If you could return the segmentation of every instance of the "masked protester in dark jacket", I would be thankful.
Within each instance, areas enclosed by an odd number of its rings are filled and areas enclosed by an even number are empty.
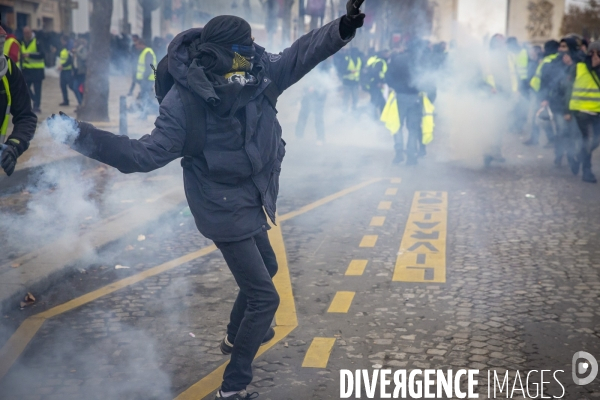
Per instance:
[[[202,29],[191,29],[177,36],[169,47],[168,69],[178,84],[202,99],[206,115],[206,139],[201,156],[183,161],[185,193],[197,226],[202,234],[213,240],[222,253],[240,288],[221,347],[222,353],[232,354],[217,398],[228,397],[235,400],[250,398],[245,389],[252,379],[251,363],[261,344],[273,338],[275,331],[270,327],[279,303],[279,297],[272,281],[277,269],[277,263],[266,232],[269,228],[265,214],[274,222],[281,166],[285,150],[275,109],[263,92],[269,84],[274,83],[280,91],[284,91],[299,80],[319,63],[338,51],[353,38],[356,28],[362,26],[364,15],[349,2],[347,15],[305,35],[280,54],[271,54],[252,42],[250,25],[240,17],[222,16],[213,19]],[[153,133],[136,140],[102,131],[86,123],[71,121],[78,130],[78,136],[67,141],[76,151],[115,167],[125,173],[146,172],[159,168],[181,156],[186,134],[186,117],[178,88],[173,87],[163,100]],[[61,117],[55,116],[48,121],[51,133],[57,137],[65,133],[58,128],[62,124]]]

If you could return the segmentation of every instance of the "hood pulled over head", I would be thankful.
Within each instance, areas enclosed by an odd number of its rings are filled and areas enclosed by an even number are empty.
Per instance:
[[[199,64],[208,72],[218,75],[224,75],[232,70],[236,53],[244,57],[252,57],[254,54],[253,42],[251,34],[251,28],[248,22],[241,18],[234,16],[224,15],[213,18],[205,25],[199,38],[193,41],[189,49],[189,56],[191,60],[198,60]]]

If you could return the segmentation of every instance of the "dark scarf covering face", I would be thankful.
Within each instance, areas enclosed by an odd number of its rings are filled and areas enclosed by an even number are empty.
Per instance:
[[[239,109],[245,106],[258,86],[256,82],[244,85],[228,82],[224,75],[233,70],[236,53],[245,57],[254,57],[254,49],[250,25],[241,18],[233,16],[219,16],[210,20],[202,30],[201,37],[192,42],[189,49],[191,63],[189,67],[187,76],[189,88],[205,100],[219,116],[233,115]]]

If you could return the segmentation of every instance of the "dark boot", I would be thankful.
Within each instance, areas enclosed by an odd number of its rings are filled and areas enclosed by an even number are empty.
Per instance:
[[[580,167],[580,161],[575,157],[570,156],[568,157],[567,158],[573,175],[578,175]]]
[[[392,162],[394,164],[399,164],[403,162],[404,160],[404,156],[402,151],[396,151],[395,157],[394,158]]]
[[[593,183],[597,183],[597,180],[595,176],[591,171],[590,169],[583,169],[582,174],[582,179],[584,182]]]

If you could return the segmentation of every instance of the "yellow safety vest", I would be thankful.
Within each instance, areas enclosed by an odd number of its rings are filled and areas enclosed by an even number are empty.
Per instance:
[[[6,56],[8,64],[8,72],[2,78],[2,82],[7,99],[7,106],[5,111],[5,115],[0,129],[0,143],[6,143],[7,133],[10,117],[10,113],[12,102],[12,98],[10,90],[9,82],[8,81],[7,74],[12,74],[12,60]]]
[[[507,60],[511,83],[511,88],[514,93],[517,93],[519,89],[518,77],[515,64],[511,60],[510,54]],[[492,87],[492,88],[496,89],[495,79],[493,74],[489,73],[485,78],[486,83]]]
[[[147,67],[145,63],[145,58],[148,53],[151,53],[153,60],[152,64],[156,66],[157,62],[156,56],[154,52],[150,47],[146,47],[140,54],[138,61],[136,80],[140,80],[144,79],[144,75]],[[154,81],[155,77],[153,73],[151,73],[148,78],[149,81]]]
[[[388,69],[388,66],[386,61],[376,56],[371,56],[367,61],[367,67],[370,67],[375,65],[378,63],[382,63],[382,68],[379,74],[380,79],[384,79]]]
[[[384,122],[386,128],[390,131],[391,135],[395,135],[400,131],[401,125],[401,120],[397,105],[396,93],[392,90],[389,95],[387,101],[380,118],[380,121]],[[430,143],[433,139],[433,134],[435,125],[434,120],[434,114],[435,108],[425,93],[421,91],[420,96],[422,97],[423,111],[421,124],[422,136],[422,143],[426,145]]]
[[[45,63],[43,59],[36,59],[26,58],[22,57],[21,63],[23,69],[41,69],[45,68]],[[28,44],[30,45],[25,45],[25,41],[21,45],[21,53],[38,53],[37,43],[37,39],[35,38]]]
[[[17,39],[12,37],[6,40],[4,46],[4,55],[8,56],[11,48],[14,43],[19,43]],[[17,62],[19,62],[20,58],[20,52],[18,53]]]
[[[425,145],[429,144],[433,139],[433,134],[435,125],[434,120],[434,114],[435,108],[429,99],[426,93],[421,93],[423,106],[423,114],[421,127],[422,129],[422,143]]]
[[[517,76],[521,81],[527,79],[528,71],[528,64],[529,60],[528,53],[526,49],[522,49],[516,56],[514,53],[509,53],[509,57],[510,61],[514,66]]]
[[[362,60],[358,56],[356,63],[350,56],[346,56],[345,59],[348,63],[347,71],[350,72],[342,78],[344,78],[344,79],[358,82],[360,79],[360,72],[362,65]]]
[[[600,82],[595,72],[589,70],[585,63],[578,63],[577,66],[576,75],[570,100],[569,109],[573,111],[583,111],[600,113],[600,88],[597,82]]]
[[[530,87],[534,89],[538,93],[541,87],[541,79],[542,69],[544,65],[549,63],[551,62],[558,57],[558,53],[557,53],[544,57],[544,58],[538,67],[534,76],[531,80],[530,83]]]
[[[64,67],[64,63],[65,64],[68,62],[69,56],[70,55],[68,50],[65,48],[63,48],[60,53],[59,57],[60,65],[63,66],[63,71],[67,71],[72,69],[72,66],[70,65],[66,67]]]

